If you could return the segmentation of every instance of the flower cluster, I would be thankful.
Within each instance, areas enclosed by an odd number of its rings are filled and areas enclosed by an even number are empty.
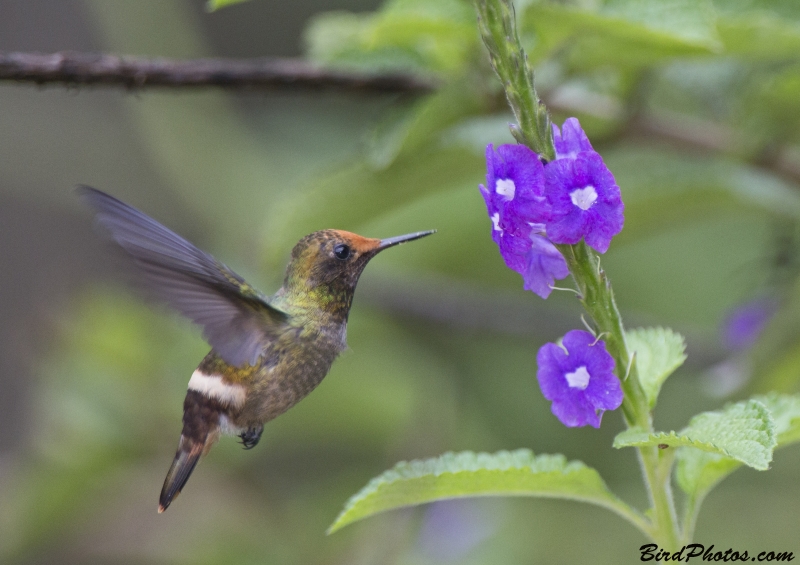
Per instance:
[[[486,185],[479,186],[492,224],[492,236],[508,267],[522,274],[525,288],[544,298],[548,298],[555,280],[569,275],[567,263],[555,244],[576,244],[582,239],[597,252],[606,253],[612,239],[622,228],[624,220],[620,190],[600,155],[594,150],[576,118],[568,118],[561,129],[552,125],[556,159],[544,164],[538,155],[524,145],[488,146],[486,151],[487,169]],[[537,357],[538,366],[537,377],[544,396],[552,402],[552,412],[568,427],[590,425],[599,428],[602,412],[619,408],[623,400],[621,385],[614,372],[614,359],[606,350],[604,343],[587,332],[574,330],[565,335],[560,346],[550,342],[541,348]]]
[[[534,152],[522,145],[502,145],[495,150],[491,144],[486,149],[487,169],[487,186],[480,186],[493,226],[492,236],[509,268],[523,275],[524,287],[545,298],[550,294],[554,280],[566,277],[569,273],[564,257],[544,235],[546,221],[550,219],[550,206],[544,194],[544,166]]]
[[[581,330],[572,330],[563,337],[561,345],[550,343],[545,344],[537,354],[537,378],[544,397],[552,402],[551,410],[562,423],[569,427],[589,425],[599,428],[603,411],[616,409],[621,405],[623,398],[620,382],[614,373],[615,364],[612,356],[607,352],[604,342],[595,338],[592,334]]]
[[[508,267],[523,275],[524,287],[545,298],[550,294],[554,281],[566,277],[569,273],[566,262],[554,244],[576,244],[583,238],[588,245],[602,254],[608,249],[611,240],[623,227],[623,207],[618,186],[599,154],[595,152],[576,118],[568,118],[561,131],[553,124],[556,159],[544,165],[531,149],[521,145],[488,146],[486,151],[487,167],[486,185],[480,186],[492,224],[492,234]]]

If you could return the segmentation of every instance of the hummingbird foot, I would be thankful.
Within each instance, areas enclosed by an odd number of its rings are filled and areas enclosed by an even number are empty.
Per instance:
[[[263,430],[263,425],[256,427],[251,427],[247,429],[247,430],[238,435],[245,450],[251,449],[257,445],[260,441]]]

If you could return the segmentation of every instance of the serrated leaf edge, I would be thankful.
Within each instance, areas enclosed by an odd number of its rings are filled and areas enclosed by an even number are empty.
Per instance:
[[[751,399],[746,401],[729,405],[719,411],[704,412],[695,416],[692,420],[704,415],[721,415],[737,406],[745,407],[752,404],[760,406],[766,415],[770,426],[767,431],[772,440],[770,446],[765,446],[769,451],[765,465],[757,465],[734,454],[725,448],[713,443],[692,438],[691,429],[692,423],[679,433],[674,431],[666,432],[648,432],[640,428],[631,428],[618,434],[614,439],[613,447],[617,448],[628,447],[640,447],[661,444],[678,447],[689,447],[721,455],[742,463],[758,470],[767,470],[772,459],[772,455],[777,443],[774,421],[772,414],[765,404],[755,399]],[[642,438],[622,442],[619,436],[635,436],[641,434]]]
[[[389,486],[398,481],[420,479],[430,475],[436,477],[448,474],[469,473],[483,471],[505,471],[530,469],[535,473],[550,473],[559,472],[565,475],[585,470],[592,471],[608,499],[554,494],[549,496],[593,503],[608,508],[628,520],[643,531],[647,532],[647,523],[639,514],[611,492],[597,471],[578,460],[568,461],[563,454],[541,454],[537,456],[530,450],[524,448],[512,451],[500,451],[495,453],[447,452],[438,457],[422,460],[403,461],[396,464],[393,468],[370,480],[368,484],[346,502],[344,507],[326,532],[330,534],[351,522],[341,522],[345,516],[362,501],[377,493],[379,489]],[[463,497],[486,496],[476,493],[463,495]],[[543,493],[541,497],[549,497]]]
[[[685,337],[681,334],[668,327],[657,326],[655,327],[648,327],[636,328],[626,331],[626,340],[635,335],[643,334],[648,337],[658,335],[665,335],[671,337],[677,337],[680,342],[680,350],[679,358],[673,363],[665,367],[659,374],[658,379],[652,379],[657,385],[653,394],[651,395],[648,387],[643,387],[650,409],[654,408],[661,388],[666,379],[684,363],[687,358]],[[631,364],[638,361],[635,350],[631,350]],[[642,341],[648,342],[647,338]]]

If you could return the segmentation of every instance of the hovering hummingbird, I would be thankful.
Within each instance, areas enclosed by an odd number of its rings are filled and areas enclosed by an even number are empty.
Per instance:
[[[140,211],[99,190],[84,186],[78,188],[82,198],[96,210],[96,220],[132,259],[152,295],[203,327],[203,335],[212,348],[190,378],[184,404],[183,426],[178,448],[159,497],[159,514],[166,509],[183,488],[199,460],[223,434],[238,435],[245,449],[251,449],[259,442],[265,423],[285,412],[312,391],[324,378],[338,354],[346,348],[346,325],[357,281],[369,260],[384,249],[435,233],[426,231],[385,239],[374,239],[339,230],[320,230],[304,237],[293,248],[282,287],[270,298],[257,291],[229,268]]]

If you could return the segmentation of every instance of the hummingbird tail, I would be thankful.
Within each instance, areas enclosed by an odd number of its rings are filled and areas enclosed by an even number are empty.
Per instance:
[[[163,513],[180,493],[194,470],[201,457],[207,453],[220,436],[219,418],[221,409],[220,405],[197,391],[189,390],[184,403],[183,429],[176,455],[168,472],[160,495],[158,512]]]
[[[171,466],[168,472],[160,495],[158,512],[163,513],[184,487],[199,460],[202,455],[203,449],[203,445],[193,446],[189,450],[184,449],[184,438],[182,435],[181,443]]]

